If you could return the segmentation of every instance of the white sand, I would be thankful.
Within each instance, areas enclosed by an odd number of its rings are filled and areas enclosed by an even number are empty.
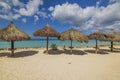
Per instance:
[[[120,80],[120,51],[112,53],[108,51],[109,54],[96,54],[87,52],[87,54],[81,55],[74,55],[76,54],[71,55],[67,54],[49,55],[43,54],[44,49],[25,49],[23,50],[17,50],[17,52],[22,51],[24,51],[16,54],[15,53],[15,58],[13,58],[5,56],[6,55],[8,55],[7,51],[0,51],[0,80]],[[90,48],[82,49],[79,50],[86,50]],[[56,52],[57,54],[57,51]],[[25,55],[26,54],[28,55]]]

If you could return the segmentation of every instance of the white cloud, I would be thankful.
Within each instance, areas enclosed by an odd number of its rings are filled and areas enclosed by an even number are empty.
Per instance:
[[[1,1],[0,4],[1,9],[0,12],[6,12],[4,13],[8,12],[9,9],[10,11],[11,7],[11,6],[6,3]]]
[[[20,15],[16,13],[15,14],[11,11],[12,7],[11,9],[11,4],[9,4],[9,0],[1,0],[0,3],[0,18],[8,20],[12,20],[15,19],[15,20],[21,17]]]
[[[37,14],[38,11],[39,13],[39,6],[42,5],[43,5],[43,0],[28,0],[27,4],[24,3],[19,0],[0,0],[0,18],[4,19],[9,20],[17,19],[23,16],[30,16],[35,17],[33,16]],[[42,17],[46,17],[46,14],[41,13]]]
[[[0,15],[0,18],[8,20],[11,20],[9,16],[7,15]]]
[[[39,18],[36,14],[34,17],[34,22],[38,21],[39,19]]]
[[[22,20],[25,24],[27,22],[26,18],[23,18]]]
[[[78,4],[74,3],[74,4],[65,3],[61,5],[56,5],[54,8],[50,7],[49,10],[51,11],[52,9],[52,14],[51,14],[53,18],[54,18],[64,23],[68,23],[72,24],[72,26],[80,27],[84,25],[84,22],[88,21],[91,17],[92,16],[93,16],[96,10],[94,7],[87,7],[84,9],[81,8]],[[85,30],[85,27],[84,28]]]
[[[99,6],[101,2],[101,0],[99,0],[98,2],[97,0],[96,7],[100,7]]]
[[[46,18],[48,18],[47,13],[42,11],[38,11],[37,14],[38,15],[41,17]]]
[[[113,3],[115,4],[107,5],[109,6],[102,8],[104,9],[100,9],[98,10],[93,18],[94,18],[95,24],[94,23],[95,26],[100,28],[103,29],[116,28],[116,29],[119,28],[120,30],[120,27],[117,26],[118,24],[120,26],[120,12],[119,7],[120,9],[120,3]]]
[[[9,14],[5,15],[7,14],[1,15],[0,13],[0,18],[8,20],[12,20],[15,19],[15,20],[19,18],[20,17],[22,17],[18,14],[14,14],[10,13]]]
[[[27,16],[31,16],[35,14],[39,9],[39,5],[42,5],[43,3],[43,1],[41,0],[30,0],[27,5],[26,4],[24,8],[20,8],[20,10],[18,12],[22,15]]]
[[[109,0],[109,3],[113,3],[117,1],[115,0]]]
[[[115,0],[118,2],[120,2],[120,0]]]
[[[64,23],[69,23],[73,26],[78,29],[79,28],[81,30],[87,30],[94,27],[98,27],[100,29],[106,29],[113,28],[120,29],[120,3],[109,4],[109,5],[105,7],[101,6],[102,7],[94,6],[89,6],[85,8],[80,7],[77,3],[72,4],[68,3],[65,3],[61,5],[57,5],[54,7],[51,6],[49,9],[50,12],[51,10],[51,14],[52,18],[56,19]],[[101,4],[98,1],[97,5]]]
[[[14,6],[18,6],[23,7],[25,5],[23,3],[18,0],[12,0],[12,2]]]
[[[1,2],[6,4],[6,8],[8,6],[16,6],[23,7],[24,5],[24,3],[23,3],[18,0],[0,0],[0,4]]]
[[[109,0],[109,3],[113,3],[118,2],[119,4],[120,0]]]
[[[47,10],[51,11],[55,10],[54,9],[52,6]]]

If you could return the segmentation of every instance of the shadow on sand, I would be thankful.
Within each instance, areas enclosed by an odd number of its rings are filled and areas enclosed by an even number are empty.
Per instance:
[[[100,49],[97,53],[98,54],[109,54],[109,53],[105,51]],[[96,54],[95,51],[96,50],[84,50],[84,51],[89,53]]]
[[[56,55],[63,54],[67,54],[72,55],[70,54],[77,55],[83,55],[88,54],[86,52],[79,50],[74,50],[73,49],[72,54],[70,50],[49,50],[48,54]]]
[[[0,57],[6,56],[14,58],[23,57],[30,56],[34,55],[38,53],[38,51],[23,51],[19,52],[15,52],[14,56],[11,56],[10,53],[0,53]]]
[[[120,49],[114,48],[112,52],[110,49],[101,49],[101,50],[112,53],[120,53]]]
[[[65,52],[62,50],[50,50],[49,49],[48,54],[55,55],[63,54]]]
[[[112,48],[115,50],[119,50],[120,52],[120,48]]]
[[[79,55],[83,55],[88,54],[86,52],[79,50],[72,50],[72,54],[70,51],[71,50],[65,50],[65,53],[68,54]]]
[[[10,53],[0,53],[0,57],[9,56],[10,56]]]

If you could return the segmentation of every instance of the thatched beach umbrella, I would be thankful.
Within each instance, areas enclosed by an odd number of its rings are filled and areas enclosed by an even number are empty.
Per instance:
[[[71,51],[72,53],[72,47],[73,49],[72,45],[72,41],[75,40],[79,41],[80,42],[88,42],[88,40],[87,36],[83,35],[80,31],[73,29],[72,29],[62,32],[58,38],[58,39],[63,41],[66,40],[70,40],[71,42],[71,47],[70,45]]]
[[[98,50],[98,40],[104,40],[107,36],[108,35],[101,32],[98,31],[100,30],[94,30],[96,31],[92,33],[87,37],[90,39],[95,39],[96,41],[96,45],[95,50],[96,48],[96,54]]]
[[[113,50],[113,42],[120,42],[120,33],[114,31],[114,29],[110,29],[112,30],[108,33],[108,37],[103,40],[106,41],[110,41],[111,43],[111,48],[110,46],[112,52]]]
[[[16,27],[12,21],[11,21],[9,25],[5,28],[0,31],[0,39],[7,41],[11,41],[11,55],[14,56],[14,41],[28,40],[31,38],[25,33]]]
[[[33,33],[34,36],[38,36],[47,37],[46,52],[47,54],[48,52],[48,43],[49,37],[58,37],[59,33],[55,30],[48,24],[46,26],[38,30]]]

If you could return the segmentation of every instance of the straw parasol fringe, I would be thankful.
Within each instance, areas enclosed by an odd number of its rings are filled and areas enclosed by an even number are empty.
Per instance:
[[[46,52],[48,55],[48,47],[49,41],[48,43],[49,37],[58,37],[59,33],[55,30],[48,24],[46,26],[38,30],[33,33],[34,36],[39,36],[46,37]]]
[[[72,44],[73,40],[76,40],[80,42],[88,42],[88,38],[79,31],[74,29],[70,29],[70,30],[65,31],[60,34],[58,38],[58,39],[63,41],[66,40],[70,40],[71,42],[71,47],[70,45],[71,52],[72,54],[72,48],[73,48]]]
[[[0,31],[0,39],[7,41],[11,41],[11,56],[14,56],[14,41],[28,40],[31,38],[25,33],[16,27],[12,21],[11,21],[9,25],[5,28]]]

